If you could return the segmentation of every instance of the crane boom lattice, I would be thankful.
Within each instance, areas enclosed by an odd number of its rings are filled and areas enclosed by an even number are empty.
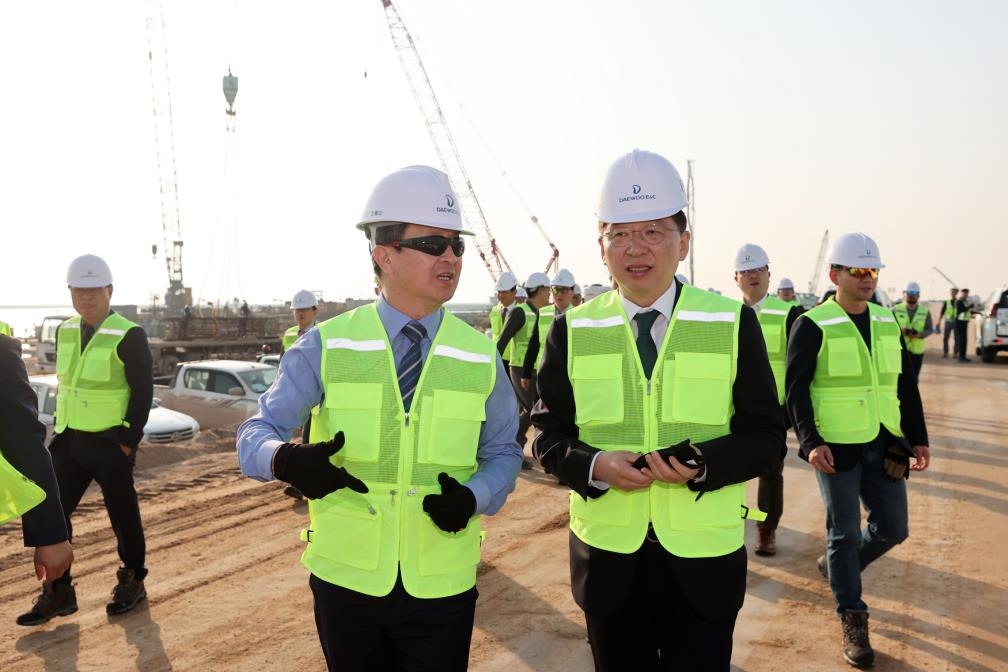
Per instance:
[[[828,229],[824,231],[813,273],[808,284],[808,292],[814,294],[818,295],[818,290],[828,243]]]
[[[455,191],[463,218],[470,230],[474,231],[476,248],[494,282],[503,271],[511,271],[511,267],[497,245],[472,186],[434,91],[413,40],[404,22],[390,0],[381,0],[395,48],[439,159]]]

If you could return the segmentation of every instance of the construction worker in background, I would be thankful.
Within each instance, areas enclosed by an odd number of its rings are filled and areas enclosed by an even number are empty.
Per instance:
[[[553,296],[553,316],[564,314],[573,304],[574,288],[576,284],[573,274],[567,269],[559,269],[551,281],[551,292]]]
[[[962,288],[956,301],[956,320],[955,324],[956,336],[956,349],[958,361],[963,362],[970,362],[971,360],[966,356],[968,327],[969,323],[972,318],[972,304],[969,297],[969,288]]]
[[[414,669],[456,671],[467,667],[477,593],[475,585],[481,538],[481,514],[497,513],[514,487],[522,452],[515,440],[518,408],[503,365],[489,340],[443,308],[458,286],[465,246],[461,219],[447,175],[433,168],[415,165],[386,175],[373,189],[359,225],[370,241],[372,266],[381,279],[382,294],[377,300],[321,323],[293,345],[281,361],[276,383],[261,396],[259,412],[238,428],[237,445],[242,473],[262,481],[278,478],[298,487],[309,499],[310,527],[301,534],[307,545],[301,561],[309,570],[317,630],[329,670]],[[318,403],[323,407],[313,423],[310,444],[289,444],[286,439]]]
[[[517,278],[511,271],[504,271],[498,278],[495,285],[498,301],[490,310],[489,318],[491,329],[491,337],[495,344],[498,340],[510,310],[516,307]],[[501,355],[505,366],[509,365],[511,358],[511,344],[509,343]]]
[[[516,290],[516,303],[521,304],[525,303],[528,297],[526,290],[523,286],[519,285]]]
[[[247,334],[248,320],[251,314],[251,310],[247,303],[244,299],[239,309],[239,336],[244,336]]]
[[[0,333],[0,437],[0,521],[0,525],[20,516],[22,520],[24,546],[35,548],[33,559],[36,577],[42,581],[43,592],[33,610],[40,614],[36,619],[18,619],[19,624],[27,625],[44,623],[54,616],[72,614],[77,608],[76,601],[65,600],[65,589],[58,595],[52,583],[65,573],[74,557],[50,457],[44,445],[45,429],[38,419],[38,398],[29,384],[20,342]]]
[[[297,292],[292,298],[291,307],[296,324],[287,329],[283,336],[281,354],[290,349],[296,341],[317,323],[316,319],[318,310],[316,297],[311,291],[303,289]]]
[[[573,306],[573,289],[576,285],[573,274],[567,269],[559,269],[551,281],[551,292],[553,296],[553,303],[542,307],[539,311],[539,318],[533,328],[533,332],[522,365],[521,388],[535,391],[535,373],[541,363],[544,343],[550,328],[556,316],[565,314],[567,310]],[[539,396],[533,392],[530,402],[530,409]]]
[[[939,316],[939,326],[942,326],[942,320],[944,320],[943,340],[943,358],[947,358],[949,353],[949,336],[955,334],[956,316],[956,304],[958,288],[952,287],[950,290],[950,297],[944,301],[942,310]],[[958,346],[956,341],[953,341],[953,347],[952,351],[954,356],[958,351]]]
[[[541,311],[550,305],[550,280],[546,274],[541,272],[533,272],[523,284],[529,299],[519,305],[520,310],[511,310],[496,344],[499,353],[503,354],[507,348],[511,346],[511,358],[509,368],[510,379],[517,397],[519,414],[516,441],[524,448],[527,438],[527,432],[530,425],[529,415],[536,393],[534,379],[522,384],[525,358]],[[524,457],[521,468],[527,470],[532,468],[532,462]]]
[[[902,332],[910,358],[915,376],[919,377],[924,356],[925,346],[924,339],[935,331],[929,309],[919,304],[920,292],[920,287],[917,282],[911,281],[906,286],[903,293],[903,302],[896,304],[893,308],[893,312]]]
[[[829,580],[841,622],[844,660],[855,667],[870,667],[875,659],[868,632],[868,607],[862,598],[862,570],[908,536],[907,478],[910,470],[921,471],[928,467],[930,456],[921,400],[909,356],[898,325],[890,310],[869,301],[875,292],[882,263],[877,244],[864,233],[849,233],[836,238],[828,256],[830,279],[838,289],[834,298],[808,311],[796,321],[788,346],[786,377],[787,403],[799,442],[799,455],[813,466],[825,507],[827,552],[816,561],[819,571]],[[861,529],[861,502],[868,512],[867,525]]]
[[[793,282],[790,278],[782,277],[778,283],[777,292],[777,297],[785,302],[795,306],[800,306],[800,303],[796,296]]]
[[[734,279],[743,296],[743,303],[755,311],[761,327],[770,364],[774,377],[778,402],[782,419],[786,428],[791,426],[784,406],[785,398],[784,391],[785,369],[788,335],[795,320],[802,312],[800,308],[768,293],[770,280],[769,259],[764,249],[757,244],[747,243],[737,250],[734,265]],[[766,514],[766,520],[757,523],[759,537],[754,552],[761,556],[772,556],[776,554],[776,542],[775,533],[783,512],[783,459],[768,472],[760,476],[758,482],[758,508]]]
[[[573,285],[573,294],[571,304],[573,306],[577,306],[583,304],[583,298],[581,286],[578,284]]]
[[[121,566],[116,572],[117,582],[105,610],[110,616],[131,611],[146,595],[145,539],[133,477],[137,451],[153,400],[152,360],[146,334],[141,327],[109,309],[113,290],[111,269],[103,259],[89,253],[71,261],[66,277],[73,306],[78,315],[63,322],[56,332],[58,385],[54,438],[49,446],[68,532],[72,539],[71,517],[92,480],[98,482],[117,542]],[[53,615],[75,612],[77,603],[70,568],[52,583],[50,599],[40,598],[30,611],[18,617],[19,625],[44,624]]]
[[[570,484],[570,552],[572,593],[585,615],[596,670],[729,670],[735,621],[745,595],[747,556],[744,546],[745,482],[776,466],[785,453],[785,432],[760,326],[753,311],[738,302],[675,281],[676,266],[689,252],[685,195],[679,173],[666,159],[654,153],[636,150],[618,159],[609,170],[600,194],[598,239],[603,259],[617,287],[557,318],[550,332],[538,380],[541,398],[533,413],[536,453],[548,471]]]
[[[0,335],[5,335],[13,338],[13,330],[11,326],[7,323],[1,320],[0,321]]]

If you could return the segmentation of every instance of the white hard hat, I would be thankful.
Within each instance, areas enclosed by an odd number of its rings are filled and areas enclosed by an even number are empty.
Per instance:
[[[769,265],[769,259],[767,254],[763,248],[758,245],[751,243],[745,243],[737,252],[735,256],[734,267],[735,272],[741,272],[761,268]]]
[[[67,283],[69,287],[80,288],[91,288],[104,287],[112,284],[113,280],[110,268],[106,262],[96,255],[86,254],[75,259],[70,263],[67,273]]]
[[[610,288],[601,284],[595,283],[587,286],[584,290],[583,299],[587,301],[608,291]]]
[[[519,298],[527,299],[527,293],[524,287],[519,285],[516,289],[516,297]]]
[[[614,161],[608,170],[601,191],[598,218],[603,223],[623,223],[654,220],[673,215],[683,210],[688,204],[681,177],[675,167],[665,158],[652,152],[636,149]]]
[[[572,272],[567,269],[559,269],[553,278],[550,284],[553,286],[568,287],[572,287],[576,284]]]
[[[785,289],[794,289],[794,284],[791,279],[786,277],[782,277],[779,282],[778,286],[778,290]]]
[[[495,291],[509,291],[515,289],[517,282],[516,276],[511,271],[504,271],[498,278],[495,285]]]
[[[366,204],[361,220],[356,227],[364,231],[373,225],[389,223],[409,223],[445,229],[471,235],[469,231],[464,230],[456,196],[445,173],[429,166],[417,165],[400,169],[382,178],[374,188]]]
[[[680,283],[684,284],[689,284],[688,278],[683,274],[678,272],[675,276],[676,279],[680,281]]]
[[[831,249],[828,259],[828,263],[851,267],[880,269],[885,267],[881,261],[879,249],[875,241],[863,233],[857,232],[842,235],[835,240]]]
[[[299,290],[294,296],[291,302],[291,309],[299,309],[312,308],[317,306],[317,302],[313,293],[308,290]]]
[[[581,296],[582,294],[582,289],[580,285],[578,284],[574,284],[573,287],[573,295],[576,296]]]
[[[550,285],[550,281],[547,275],[541,272],[533,272],[528,278],[524,284],[526,289],[534,289],[536,288]]]
[[[921,289],[919,284],[915,281],[911,281],[907,283],[904,292],[909,293],[920,294]]]

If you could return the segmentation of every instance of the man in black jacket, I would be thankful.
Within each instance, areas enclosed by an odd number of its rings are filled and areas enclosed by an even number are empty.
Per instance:
[[[729,670],[735,621],[744,600],[747,556],[743,543],[744,482],[765,473],[785,455],[784,428],[764,341],[755,313],[738,302],[677,282],[676,267],[688,252],[686,200],[679,174],[671,163],[657,154],[635,150],[616,161],[607,174],[598,211],[601,255],[618,288],[573,309],[552,324],[538,378],[540,399],[531,416],[538,431],[534,449],[545,468],[572,487],[570,549],[572,593],[585,614],[596,670]]]

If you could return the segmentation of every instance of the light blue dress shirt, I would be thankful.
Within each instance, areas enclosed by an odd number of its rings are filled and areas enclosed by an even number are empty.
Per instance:
[[[239,426],[237,437],[238,460],[243,474],[261,481],[273,480],[272,461],[277,448],[289,439],[297,428],[303,425],[313,407],[322,401],[321,365],[322,345],[317,327],[312,327],[282,357],[276,382],[259,398],[259,412]],[[515,438],[518,427],[518,415],[516,398],[501,359],[497,354],[495,385],[485,405],[486,419],[482,424],[477,450],[477,470],[466,484],[475,494],[477,514],[494,514],[502,507],[508,494],[512,491],[521,466],[523,453]],[[401,331],[411,319],[379,297],[376,303],[379,317],[387,333],[397,366],[411,342]],[[420,319],[428,334],[421,342],[422,357],[425,362],[432,341],[443,320],[443,308]]]

